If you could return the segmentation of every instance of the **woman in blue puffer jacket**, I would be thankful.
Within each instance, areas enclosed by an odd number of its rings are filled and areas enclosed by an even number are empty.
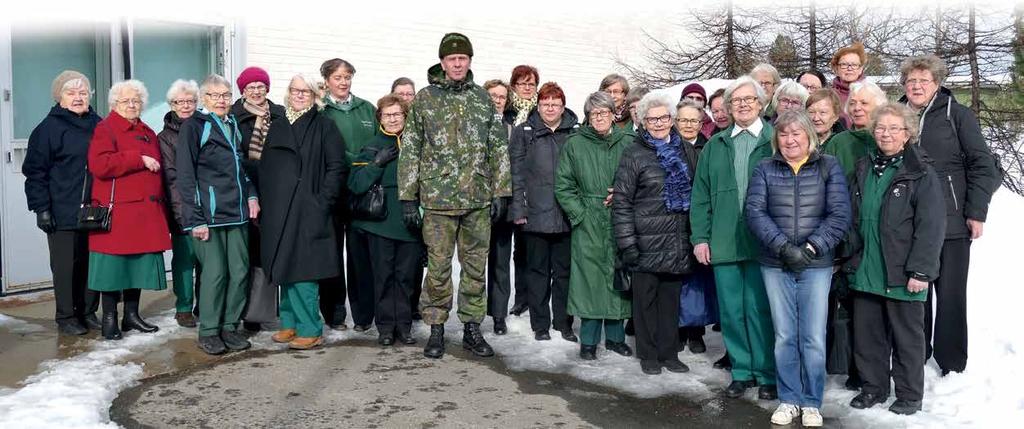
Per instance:
[[[835,158],[817,153],[818,138],[812,123],[804,111],[786,111],[777,118],[772,144],[775,154],[757,165],[750,180],[745,207],[747,225],[760,242],[762,249],[759,260],[770,305],[775,332],[775,357],[780,404],[772,417],[772,423],[785,425],[801,414],[804,427],[821,426],[820,410],[825,380],[825,343],[828,295],[833,268],[834,250],[845,236],[851,224],[850,198],[843,170]]]

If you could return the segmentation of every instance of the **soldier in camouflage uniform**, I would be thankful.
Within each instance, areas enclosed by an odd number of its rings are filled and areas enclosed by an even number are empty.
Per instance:
[[[459,287],[458,317],[464,324],[463,347],[480,356],[492,356],[493,351],[483,338],[479,328],[486,309],[484,278],[492,219],[504,218],[511,189],[506,130],[486,91],[475,83],[469,69],[473,52],[469,39],[462,34],[450,33],[443,37],[439,50],[441,62],[428,70],[429,86],[419,91],[408,114],[398,165],[398,185],[405,223],[411,229],[421,229],[428,254],[428,272],[420,304],[423,321],[431,325],[431,335],[424,351],[426,357],[439,358],[444,354],[444,325],[452,305],[451,260],[457,243],[462,270]]]

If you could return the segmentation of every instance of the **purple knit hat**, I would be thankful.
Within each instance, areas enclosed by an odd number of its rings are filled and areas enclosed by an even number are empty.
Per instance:
[[[697,83],[692,83],[686,86],[685,86],[680,97],[680,101],[684,99],[687,94],[693,93],[697,93],[702,96],[706,101],[707,99],[705,89],[701,85]]]

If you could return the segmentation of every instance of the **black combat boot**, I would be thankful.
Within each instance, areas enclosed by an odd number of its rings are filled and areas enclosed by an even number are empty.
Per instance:
[[[486,357],[493,356],[494,352],[490,345],[486,342],[481,333],[479,324],[470,322],[464,325],[463,348],[470,351],[480,357]]]
[[[430,358],[440,358],[445,354],[444,335],[444,324],[431,324],[431,333],[424,350],[424,356]]]

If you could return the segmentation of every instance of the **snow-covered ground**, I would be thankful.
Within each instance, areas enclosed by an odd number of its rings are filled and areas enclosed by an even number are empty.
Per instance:
[[[924,411],[909,417],[895,416],[882,407],[857,411],[847,406],[854,393],[842,389],[842,377],[831,377],[825,395],[824,416],[840,419],[845,427],[884,428],[973,428],[1011,426],[1024,420],[1024,331],[1014,316],[1024,301],[1024,283],[1012,274],[1014,265],[1022,262],[1019,245],[1024,242],[1024,229],[1016,222],[1024,212],[1024,199],[1002,190],[994,197],[984,237],[974,244],[969,288],[970,359],[967,373],[939,377],[934,361],[926,367]],[[129,334],[120,342],[95,341],[89,351],[72,358],[42,362],[38,373],[25,380],[23,388],[0,390],[0,428],[117,427],[109,421],[108,408],[119,392],[133,385],[143,373],[141,365],[133,362],[133,358],[155,349],[172,338],[194,335],[194,331],[177,328],[169,311],[151,320],[162,328],[156,335]],[[561,340],[557,335],[549,342],[534,342],[526,316],[509,318],[509,334],[500,338],[491,334],[489,321],[484,327],[501,360],[512,369],[568,374],[581,380],[611,387],[642,398],[677,394],[705,402],[706,413],[720,412],[718,392],[730,381],[727,372],[711,369],[711,362],[721,356],[721,338],[716,334],[707,335],[709,351],[699,356],[684,351],[679,358],[691,367],[690,373],[647,376],[640,371],[638,361],[599,349],[599,360],[585,363],[577,357],[578,345]],[[33,332],[41,327],[0,314],[0,329],[18,332]],[[453,313],[446,329],[450,347],[456,347],[461,337],[461,326]],[[328,343],[343,342],[360,334],[351,331],[326,333]],[[284,348],[269,341],[269,332],[254,338],[255,348]],[[415,334],[422,339],[428,335],[426,326],[418,325]],[[757,402],[767,409],[773,409],[777,402]],[[755,402],[753,390],[745,398]]]

